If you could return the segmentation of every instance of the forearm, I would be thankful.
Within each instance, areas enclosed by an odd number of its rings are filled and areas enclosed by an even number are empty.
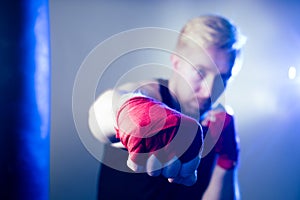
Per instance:
[[[99,98],[94,102],[89,111],[89,126],[90,130],[95,137],[100,141],[104,143],[117,143],[120,141],[116,137],[116,129],[115,131],[116,123],[116,113],[120,106],[127,100],[133,97],[142,94],[133,93],[117,90],[108,90],[99,96]],[[119,145],[114,145],[117,147]]]
[[[213,174],[211,180],[207,189],[204,194],[202,199],[205,200],[238,200],[240,199],[238,183],[237,178],[236,169],[226,170],[218,166],[216,166],[213,172]]]
[[[119,141],[115,138],[116,133],[115,127],[116,125],[115,118],[116,114],[116,111],[125,99],[126,98],[123,98],[124,95],[120,92],[116,90],[108,90],[99,96],[99,98],[94,102],[89,111],[89,127],[93,135],[99,140],[104,143],[114,143]]]
[[[113,93],[112,91],[108,91],[104,93],[94,102],[89,111],[89,126],[90,130],[95,137],[102,142],[107,143],[108,143],[112,140],[113,140],[115,134],[114,127],[115,122],[114,121],[113,117],[112,102]]]

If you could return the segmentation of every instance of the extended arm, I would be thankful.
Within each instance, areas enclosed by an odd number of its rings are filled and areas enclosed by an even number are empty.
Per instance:
[[[201,126],[196,120],[182,114],[168,107],[159,101],[160,97],[157,88],[158,84],[144,85],[142,87],[135,87],[135,90],[126,90],[122,89],[114,90],[109,90],[101,95],[92,106],[89,112],[89,122],[90,130],[96,138],[105,143],[111,143],[113,146],[120,147],[113,144],[122,144],[128,150],[129,154],[127,162],[128,167],[137,172],[146,172],[152,176],[157,176],[161,174],[167,178],[171,182],[187,185],[193,185],[197,179],[196,170],[200,160],[199,153],[201,153],[203,138]]]
[[[101,94],[91,106],[89,112],[89,126],[90,130],[94,136],[94,137],[104,143],[110,143],[117,147],[123,147],[116,138],[116,129],[115,131],[116,124],[115,119],[116,121],[116,113],[117,111],[124,101],[131,97],[130,95],[138,95],[138,93],[153,97],[154,98],[159,100],[160,98],[158,91],[158,84],[154,81],[144,81],[146,82],[134,83],[129,83],[125,84],[118,88],[113,90],[108,90]]]

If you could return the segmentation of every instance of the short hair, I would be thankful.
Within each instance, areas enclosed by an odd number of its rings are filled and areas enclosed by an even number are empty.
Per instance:
[[[241,35],[239,31],[235,25],[227,19],[221,16],[215,15],[204,15],[192,19],[188,21],[182,29],[179,36],[177,43],[176,48],[179,51],[183,50],[186,46],[196,45],[202,48],[213,47],[228,50],[240,50],[245,42],[245,37]]]

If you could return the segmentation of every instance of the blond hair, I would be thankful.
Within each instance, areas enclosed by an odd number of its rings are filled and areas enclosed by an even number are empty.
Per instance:
[[[239,50],[242,46],[244,42],[243,40],[245,39],[240,33],[236,26],[227,19],[223,17],[216,15],[205,15],[189,20],[186,24],[182,29],[179,36],[176,48],[179,51],[183,50],[185,47],[193,45],[194,46],[196,45],[202,48],[213,47],[228,50]]]

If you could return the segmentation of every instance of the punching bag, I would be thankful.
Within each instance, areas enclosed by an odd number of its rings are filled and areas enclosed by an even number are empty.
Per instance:
[[[49,104],[50,92],[49,38],[48,3],[46,0],[31,0],[27,1],[17,0],[10,0],[0,2],[0,199],[49,199]]]

